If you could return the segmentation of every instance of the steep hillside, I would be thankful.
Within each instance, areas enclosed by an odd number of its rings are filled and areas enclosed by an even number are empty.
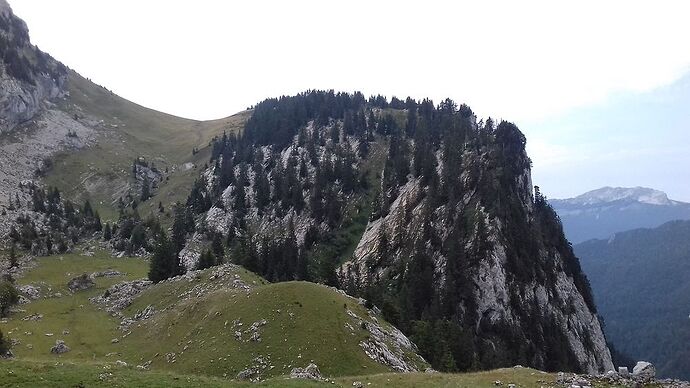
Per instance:
[[[566,369],[595,372],[612,369],[611,357],[605,343],[587,281],[562,232],[557,216],[539,193],[533,196],[524,136],[512,123],[477,122],[470,109],[448,100],[437,106],[430,101],[366,99],[360,94],[311,91],[292,97],[266,100],[256,106],[241,137],[228,136],[214,142],[210,167],[195,185],[186,204],[188,211],[198,214],[195,232],[179,255],[187,269],[208,265],[206,251],[223,241],[230,249],[229,258],[275,281],[302,279],[321,281],[364,296],[420,345],[420,351],[437,369],[462,370],[524,364],[549,370]],[[179,216],[178,231],[188,228]]]
[[[142,158],[149,164],[153,164],[160,174],[157,180],[151,179],[157,186],[153,191],[154,196],[145,203],[143,212],[156,211],[159,201],[165,206],[183,199],[209,155],[210,140],[224,132],[240,131],[248,115],[244,112],[227,118],[204,122],[184,119],[142,107],[126,100],[70,71],[68,78],[69,98],[60,102],[59,108],[80,121],[89,120],[97,123],[95,144],[78,152],[64,152],[56,155],[46,177],[46,183],[63,189],[71,198],[79,200],[90,198],[108,216],[116,211],[117,200],[121,197],[127,201],[128,194],[138,200],[141,193],[141,179],[134,179],[131,172],[133,163],[137,158]]]
[[[574,248],[591,282],[599,310],[605,321],[607,336],[617,349],[630,356],[639,359],[647,359],[655,363],[661,376],[690,378],[690,354],[687,345],[690,341],[690,263],[690,221],[674,221],[653,229],[640,229],[619,233],[607,240],[593,240],[578,244]]]
[[[576,244],[593,238],[606,239],[615,233],[640,228],[653,228],[671,220],[690,219],[690,204],[678,201],[670,200],[666,194],[660,191],[647,188],[638,187],[634,188],[605,187],[568,199],[553,199],[549,201],[560,217],[568,240]]]
[[[142,200],[143,175],[148,175],[151,195],[139,210],[143,214],[159,211],[159,201],[164,209],[169,209],[171,204],[184,199],[209,154],[209,141],[225,132],[239,132],[249,114],[245,112],[223,119],[202,122],[180,118],[142,107],[124,99],[82,77],[31,44],[26,24],[14,15],[6,0],[1,0],[0,6],[0,131],[0,207],[10,220],[26,211],[17,212],[17,202],[25,206],[30,200],[30,193],[20,189],[20,184],[33,181],[57,187],[71,200],[81,203],[88,199],[104,218],[115,218],[120,197],[129,206]],[[146,169],[138,174],[132,174],[133,164],[138,160]],[[0,224],[0,235],[6,235],[11,225],[5,219]]]

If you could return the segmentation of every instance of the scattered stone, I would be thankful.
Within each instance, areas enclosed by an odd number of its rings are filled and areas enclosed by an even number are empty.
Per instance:
[[[132,302],[135,296],[153,283],[147,279],[140,279],[138,280],[123,282],[113,285],[105,291],[103,295],[90,299],[92,303],[103,306],[111,315],[121,316],[117,314],[128,307]]]
[[[53,354],[62,354],[70,351],[71,349],[67,346],[63,340],[56,340],[56,341],[55,345],[51,348],[50,352]]]
[[[90,276],[86,274],[81,275],[76,277],[70,280],[67,285],[70,291],[74,293],[75,292],[84,290],[89,289],[95,286],[95,282],[93,280]]]
[[[618,374],[624,377],[630,376],[629,375],[630,373],[628,367],[623,366],[618,368]]]
[[[40,314],[32,314],[21,319],[24,321],[37,321],[42,319],[44,315]]]
[[[248,368],[239,372],[236,377],[239,380],[251,380],[257,376],[259,371],[254,368]]]
[[[106,277],[111,277],[120,276],[124,275],[124,274],[118,271],[110,269],[103,271],[95,272],[90,275],[91,278]]]
[[[136,321],[140,320],[144,320],[150,318],[155,312],[155,310],[152,305],[148,305],[144,310],[138,312],[134,315],[132,319]]]
[[[69,335],[70,333],[70,331],[66,329],[65,328],[62,332],[63,335]]]
[[[354,381],[352,384],[353,387],[356,388],[363,388],[364,386],[364,384],[360,381]]]
[[[151,359],[143,364],[139,365],[136,366],[137,369],[142,370],[148,370],[151,363],[152,363]]]
[[[18,291],[22,294],[29,299],[34,300],[38,299],[40,296],[40,289],[37,287],[30,285],[25,285],[18,287]]]
[[[121,360],[118,360],[114,363],[118,366],[123,367],[127,367],[128,365],[127,363]]]
[[[368,338],[360,343],[360,347],[364,350],[366,355],[375,361],[392,368],[400,372],[414,372],[418,371],[415,364],[407,355],[408,352],[416,352],[417,348],[404,334],[395,327],[385,328],[376,321],[367,321],[359,317],[351,310],[347,308],[346,312],[353,320],[356,327],[360,327],[369,332]],[[370,310],[370,318],[372,313]]]
[[[112,378],[113,374],[109,372],[105,372],[107,373],[103,373],[99,374],[99,380],[102,381],[106,381]]]
[[[112,344],[119,343],[119,339],[118,338],[114,338],[110,340],[112,341],[111,342]]]
[[[310,363],[306,368],[301,368],[297,367],[292,369],[290,375],[291,378],[307,379],[316,380],[323,380],[318,367],[315,363]]]
[[[560,384],[564,384],[566,381],[566,377],[564,372],[558,372],[557,377],[557,383]]]

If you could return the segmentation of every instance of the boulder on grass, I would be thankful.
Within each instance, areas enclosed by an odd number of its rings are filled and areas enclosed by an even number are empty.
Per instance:
[[[53,354],[62,354],[70,351],[70,349],[65,343],[63,340],[56,340],[56,341],[55,345],[51,348],[50,352]]]
[[[314,380],[321,380],[322,378],[320,371],[317,365],[311,362],[306,368],[293,368],[290,374],[291,379],[292,378],[309,379]]]
[[[90,276],[86,274],[81,275],[76,277],[70,280],[67,285],[69,289],[72,293],[79,291],[89,289],[95,286],[95,282],[93,280]]]

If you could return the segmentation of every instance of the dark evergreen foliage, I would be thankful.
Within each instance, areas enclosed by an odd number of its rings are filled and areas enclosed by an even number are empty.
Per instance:
[[[162,230],[158,235],[158,237],[152,258],[151,258],[148,276],[150,281],[157,282],[179,275],[183,273],[183,269],[180,264],[178,257],[173,244]]]
[[[0,358],[5,357],[8,353],[10,350],[11,346],[11,342],[9,338],[5,337],[2,331],[0,329]]]
[[[4,280],[0,280],[0,317],[6,317],[10,307],[18,303],[19,301],[19,295],[17,290],[13,284],[8,281]]]

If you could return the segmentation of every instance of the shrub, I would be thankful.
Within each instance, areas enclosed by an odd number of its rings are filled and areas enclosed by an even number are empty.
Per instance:
[[[2,358],[6,356],[9,352],[10,351],[11,341],[3,336],[3,333],[0,329],[0,358]]]
[[[4,317],[7,313],[10,307],[15,304],[19,302],[19,295],[17,289],[10,282],[6,281],[0,281],[0,317]]]

